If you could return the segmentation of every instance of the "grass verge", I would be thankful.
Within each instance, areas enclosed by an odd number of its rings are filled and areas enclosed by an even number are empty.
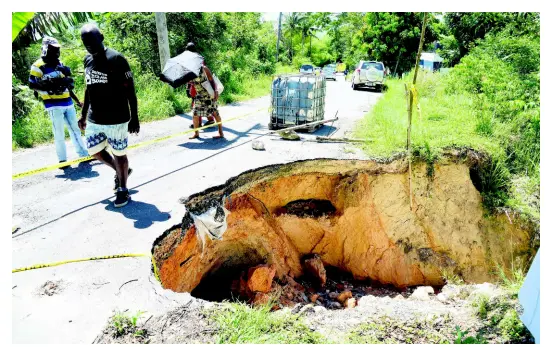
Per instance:
[[[217,343],[228,344],[253,343],[282,344],[307,344],[326,343],[325,338],[318,333],[313,331],[304,323],[302,318],[297,315],[293,315],[289,312],[271,312],[272,303],[254,308],[242,303],[228,303],[224,308],[214,310],[209,313],[209,317],[215,322],[218,327],[217,338]]]

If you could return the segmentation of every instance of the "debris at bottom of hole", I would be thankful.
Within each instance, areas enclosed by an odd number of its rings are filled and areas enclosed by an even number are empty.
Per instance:
[[[261,151],[265,150],[265,147],[263,142],[259,140],[256,140],[252,142],[252,148],[255,150]]]

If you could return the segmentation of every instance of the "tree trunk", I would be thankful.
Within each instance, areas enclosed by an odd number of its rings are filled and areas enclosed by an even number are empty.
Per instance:
[[[282,16],[282,12],[280,12],[279,15],[278,32],[277,42],[276,53],[276,60],[278,63],[279,57],[279,45],[281,33],[281,26]]]
[[[167,61],[170,57],[170,50],[169,45],[167,25],[166,20],[166,16],[165,12],[156,12],[155,14],[157,35],[158,37],[158,42],[160,59],[161,69],[163,69]]]
[[[394,76],[398,76],[395,74],[397,73],[397,69],[399,62],[401,54],[401,51],[400,51],[397,59],[394,71]]]

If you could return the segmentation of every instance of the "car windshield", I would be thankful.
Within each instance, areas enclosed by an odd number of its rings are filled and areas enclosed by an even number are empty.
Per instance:
[[[301,68],[301,70],[306,71],[313,71],[313,67],[310,65],[303,65]]]
[[[363,62],[362,65],[361,69],[365,69],[365,70],[369,69],[373,67],[374,68],[381,71],[383,70],[383,66],[381,63],[373,62]]]

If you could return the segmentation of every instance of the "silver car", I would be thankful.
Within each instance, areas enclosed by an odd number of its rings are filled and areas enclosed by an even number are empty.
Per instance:
[[[385,81],[386,73],[385,68],[382,62],[370,61],[360,61],[355,70],[353,74],[352,81],[352,89],[354,90],[360,87],[365,87],[375,89],[381,91],[383,87]]]
[[[335,65],[334,66],[330,65],[328,65],[323,68],[322,75],[324,76],[325,80],[332,79],[335,81],[336,80],[336,76]]]
[[[314,68],[313,66],[308,64],[303,64],[300,69],[300,73],[305,74],[314,74]]]

